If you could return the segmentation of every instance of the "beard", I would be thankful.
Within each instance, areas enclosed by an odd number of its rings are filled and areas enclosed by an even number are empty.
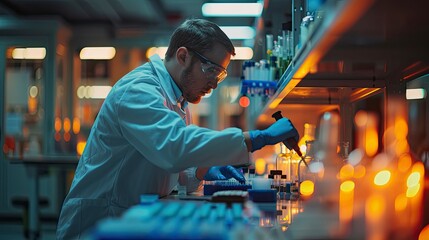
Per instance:
[[[191,77],[191,73],[193,65],[192,63],[192,65],[185,69],[181,75],[180,78],[181,78],[182,88],[182,94],[185,100],[190,103],[195,104],[199,103],[201,100],[201,96],[200,96],[193,94],[192,93],[192,88],[194,81]]]

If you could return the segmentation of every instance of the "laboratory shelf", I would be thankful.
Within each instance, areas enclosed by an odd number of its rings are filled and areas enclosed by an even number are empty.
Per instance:
[[[315,25],[313,29],[310,33],[307,40],[301,46],[293,58],[291,63],[283,74],[278,83],[278,88],[274,95],[259,109],[255,108],[255,112],[251,113],[251,117],[256,119],[262,113],[267,113],[271,109],[276,109],[281,102],[288,94],[311,70],[311,69],[321,58],[332,45],[336,41],[336,37],[346,30],[365,10],[369,6],[371,1],[367,0],[360,1],[353,0],[349,1],[331,1],[324,5],[321,11],[326,13],[320,21],[314,23]]]
[[[313,28],[305,42],[301,44],[291,63],[278,82],[278,88],[272,97],[260,102],[249,114],[250,118],[256,122],[263,122],[270,118],[271,114],[287,104],[296,103],[320,103],[319,98],[329,99],[328,104],[337,103],[341,101],[338,93],[344,88],[349,88],[349,101],[353,102],[383,92],[387,95],[404,94],[406,82],[429,73],[429,49],[427,45],[429,38],[429,30],[424,21],[425,11],[429,6],[429,2],[421,1],[412,4],[397,0],[346,0],[342,1],[328,1],[320,10],[322,18],[314,22]],[[302,90],[307,94],[299,94]]]

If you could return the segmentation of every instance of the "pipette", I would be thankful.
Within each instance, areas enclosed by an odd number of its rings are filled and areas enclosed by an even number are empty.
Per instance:
[[[308,167],[308,164],[307,164],[303,155],[302,152],[301,152],[297,142],[294,138],[289,138],[285,140],[282,142],[286,145],[284,146],[288,146],[292,147],[293,151],[294,149],[295,151],[302,160],[307,167]],[[277,121],[283,117],[281,113],[281,111],[278,111],[271,115]]]

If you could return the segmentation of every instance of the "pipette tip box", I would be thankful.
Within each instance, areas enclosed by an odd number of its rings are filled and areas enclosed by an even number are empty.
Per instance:
[[[247,190],[252,188],[252,186],[249,182],[241,183],[237,181],[231,180],[218,180],[214,181],[205,181],[203,185],[204,191],[203,189],[204,195],[213,195],[215,192],[220,191],[236,190],[247,191]]]

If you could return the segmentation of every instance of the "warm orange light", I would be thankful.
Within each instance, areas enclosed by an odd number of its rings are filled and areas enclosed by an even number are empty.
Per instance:
[[[314,184],[313,182],[309,180],[304,180],[300,185],[300,193],[304,196],[309,196],[313,194],[314,190]]]
[[[395,121],[394,130],[396,139],[399,140],[405,140],[407,136],[408,132],[408,126],[406,121],[402,117],[398,117]]]
[[[74,134],[78,134],[80,131],[80,127],[81,127],[80,123],[80,119],[76,117],[73,120],[73,132]]]
[[[351,164],[347,164],[343,166],[340,170],[340,179],[348,179],[353,177],[354,175],[354,168]]]
[[[266,163],[265,159],[261,158],[258,158],[255,162],[255,170],[256,174],[261,175],[263,175],[265,172]]]
[[[366,174],[366,168],[364,166],[360,165],[359,165],[355,167],[354,172],[354,178],[363,178]]]
[[[378,149],[378,134],[375,128],[369,128],[366,130],[365,143],[365,150],[367,155],[371,157],[375,155],[377,153]]]
[[[397,140],[396,142],[395,151],[397,156],[401,156],[403,154],[407,152],[409,152],[409,147],[408,143],[406,139],[400,139],[402,140]]]
[[[305,157],[307,149],[307,148],[305,144],[299,146],[301,152]]]
[[[273,225],[273,224],[270,218],[268,217],[262,217],[260,218],[259,219],[259,226],[262,227],[272,227]]]
[[[259,122],[264,122],[268,120],[269,119],[267,115],[265,114],[261,114],[258,119],[261,121]]]
[[[425,168],[422,162],[418,162],[414,163],[412,168],[412,172],[416,172],[420,174],[420,176],[424,176]]]
[[[83,152],[86,144],[86,141],[80,141],[77,143],[76,150],[78,155],[82,155]]]
[[[406,196],[410,198],[414,197],[419,193],[420,189],[423,184],[423,177],[425,173],[425,168],[422,162],[417,162],[413,164],[411,171],[412,172],[408,178],[407,181],[408,190],[407,188]]]
[[[363,127],[367,124],[368,118],[368,116],[366,112],[362,110],[361,110],[357,112],[354,119],[355,123],[358,127]]]
[[[289,82],[283,89],[271,102],[268,106],[269,109],[276,109],[278,106],[282,101],[295,87],[301,80],[302,79],[298,78],[293,77]]]
[[[381,217],[385,211],[386,206],[385,199],[380,195],[371,195],[367,200],[365,207],[365,212],[366,216],[370,221],[368,222],[377,222]]]
[[[83,117],[82,121],[85,123],[93,123],[92,110],[91,105],[87,104],[84,104],[83,109]]]
[[[71,138],[71,136],[69,132],[65,132],[64,135],[64,140],[65,142],[69,142]]]
[[[250,104],[250,99],[246,96],[241,96],[239,100],[239,105],[244,108],[247,108]]]
[[[393,144],[396,140],[395,141],[394,131],[393,127],[389,127],[384,131],[383,136],[383,140],[384,144],[388,149],[388,150],[393,146],[394,148],[394,144]]]
[[[406,172],[411,166],[412,162],[411,156],[408,154],[402,154],[398,161],[398,170],[402,172]]]
[[[355,187],[355,183],[352,181],[349,180],[344,182],[340,185],[340,190],[343,192],[349,192],[353,191]]]
[[[407,188],[406,195],[408,198],[412,198],[416,196],[418,193],[420,189],[420,184],[417,185],[412,187]]]
[[[429,224],[425,226],[422,230],[419,235],[418,240],[425,240],[429,239]]]
[[[58,132],[56,132],[54,136],[55,140],[55,141],[59,142],[61,139],[61,134]]]
[[[69,118],[67,116],[65,119],[64,117],[63,124],[63,128],[66,133],[68,133],[70,131],[71,127],[71,122]]]
[[[374,184],[378,186],[382,186],[387,184],[390,181],[391,175],[390,171],[386,170],[382,170],[375,175],[374,180]]]
[[[352,219],[353,215],[353,211],[354,193],[355,185],[353,181],[348,180],[348,181],[343,182],[340,186],[339,207],[339,217],[342,222],[346,222]]]
[[[408,176],[407,181],[407,187],[410,188],[415,186],[419,184],[421,176],[420,177],[420,173],[416,172],[413,172]]]
[[[58,117],[56,117],[54,123],[54,127],[56,132],[59,132],[61,129],[61,119]]]
[[[408,199],[407,198],[404,194],[402,194],[398,195],[395,199],[395,211],[402,211],[406,209],[408,203]]]
[[[37,112],[37,108],[38,102],[37,98],[29,97],[28,100],[28,112],[31,114],[35,114]]]

